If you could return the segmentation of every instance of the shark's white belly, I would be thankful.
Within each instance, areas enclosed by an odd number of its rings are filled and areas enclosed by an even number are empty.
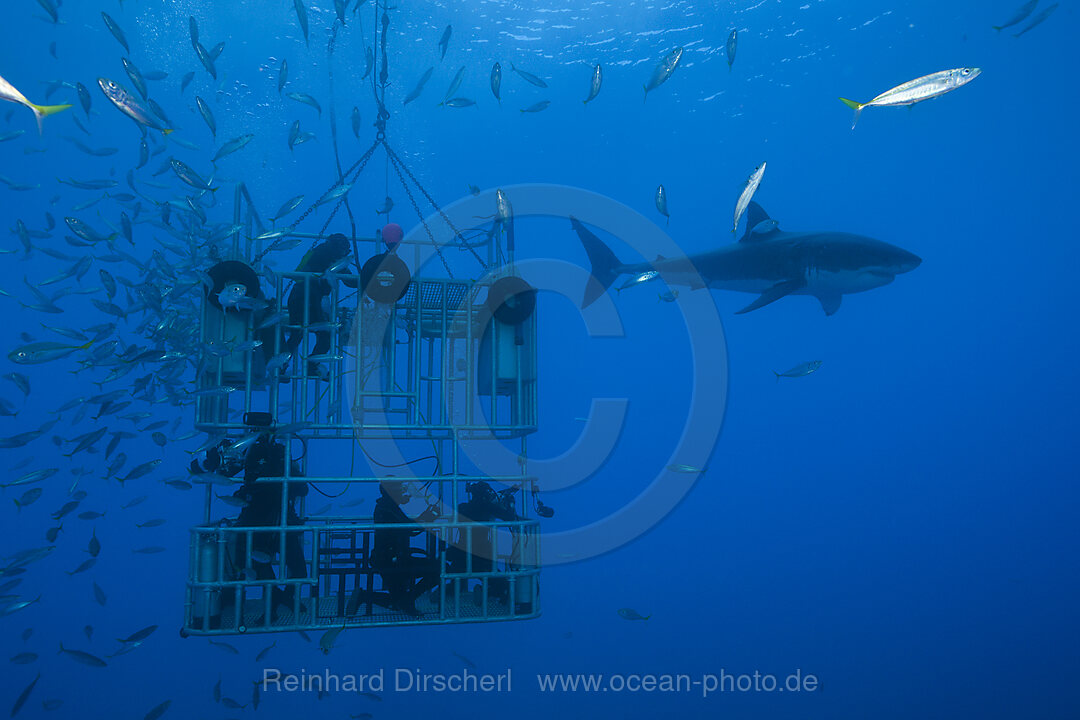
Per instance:
[[[886,285],[892,282],[895,276],[888,272],[852,271],[840,271],[836,272],[816,270],[812,270],[807,273],[807,283],[805,287],[799,290],[794,294],[800,294],[818,296],[829,296],[855,293],[869,290]]]

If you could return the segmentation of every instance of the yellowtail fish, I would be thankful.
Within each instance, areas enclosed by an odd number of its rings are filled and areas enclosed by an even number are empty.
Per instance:
[[[793,367],[786,371],[780,373],[774,372],[777,382],[782,377],[794,378],[806,376],[815,372],[820,368],[823,363],[821,360],[815,360],[802,363]]]
[[[40,134],[42,130],[42,125],[44,118],[72,107],[70,104],[54,105],[38,105],[31,102],[19,91],[6,80],[0,76],[0,100],[3,100],[20,104],[31,109],[36,117]]]
[[[736,232],[740,218],[747,208],[763,177],[764,172],[766,168],[766,164],[764,161],[749,177],[745,186],[737,201],[734,217],[732,233]]]
[[[854,129],[862,110],[867,107],[880,106],[899,106],[910,105],[948,93],[974,80],[981,72],[981,68],[957,68],[933,73],[902,84],[882,93],[868,102],[861,103],[845,98],[839,98],[843,103],[855,111],[852,127]]]

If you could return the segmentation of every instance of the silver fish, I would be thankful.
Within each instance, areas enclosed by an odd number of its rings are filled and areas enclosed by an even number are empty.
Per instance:
[[[793,378],[806,376],[815,372],[820,368],[823,363],[820,359],[801,363],[783,372],[778,373],[774,371],[777,383],[781,377]]]
[[[42,124],[45,117],[70,108],[71,104],[57,105],[37,105],[27,100],[25,96],[7,81],[2,77],[0,77],[0,100],[12,102],[22,105],[32,110],[37,120],[39,130],[39,134],[42,129]]]
[[[196,102],[199,112],[207,126],[211,131],[214,138],[216,139],[216,121],[208,104],[200,97],[196,96]]]
[[[866,103],[861,103],[845,98],[839,98],[843,103],[855,111],[852,128],[856,125],[862,110],[867,107],[880,106],[899,106],[910,105],[948,93],[974,80],[981,72],[981,68],[958,68],[930,74],[904,83],[882,93]]]
[[[122,30],[112,17],[105,12],[101,12],[101,15],[108,30],[130,55],[130,49],[126,38]]]
[[[742,215],[745,211],[762,180],[766,167],[766,163],[764,162],[755,169],[749,178],[736,203],[732,233],[735,233]]]
[[[648,82],[644,85],[645,101],[649,92],[657,88],[665,82],[676,70],[683,54],[683,47],[676,47],[663,59],[656,66]]]
[[[1042,11],[1036,16],[1032,20],[1029,24],[1025,26],[1022,30],[1014,35],[1015,38],[1018,38],[1042,23],[1057,9],[1059,5],[1057,2]]]
[[[548,88],[546,82],[537,76],[525,71],[516,68],[512,62],[511,64],[511,69],[529,83],[542,88]]]
[[[433,73],[434,67],[429,67],[421,77],[414,88],[406,97],[403,102],[404,106],[415,100],[420,96],[426,84]]]
[[[667,196],[666,190],[661,183],[657,188],[655,193],[654,202],[658,212],[666,218],[669,224],[670,217],[668,209]]]
[[[726,45],[726,55],[730,73],[730,71],[735,60],[737,44],[737,29],[733,29],[729,35]]]
[[[997,31],[1013,26],[1023,21],[1033,12],[1039,1],[1040,0],[1030,0],[1020,7],[1011,19],[1000,25],[991,26]]]
[[[490,84],[491,90],[497,101],[501,106],[501,99],[500,95],[502,78],[502,71],[500,63],[496,62],[492,68],[490,76]]]
[[[602,84],[602,69],[600,64],[597,64],[594,69],[592,77],[588,97],[582,102],[587,105],[592,100],[596,98],[600,92]]]
[[[101,90],[117,109],[140,124],[159,131],[166,135],[173,133],[172,129],[163,127],[126,89],[113,81],[106,78],[98,78],[98,83]]]

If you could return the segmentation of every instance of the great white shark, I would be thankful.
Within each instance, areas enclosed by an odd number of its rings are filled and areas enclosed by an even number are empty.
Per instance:
[[[783,232],[759,204],[751,201],[747,210],[747,228],[739,242],[696,255],[668,259],[661,257],[652,262],[625,264],[595,235],[573,217],[571,222],[592,264],[592,277],[586,288],[582,307],[587,307],[604,293],[620,275],[641,276],[655,270],[667,284],[698,289],[705,287],[758,294],[757,298],[737,313],[744,313],[758,309],[789,295],[810,295],[818,299],[826,315],[832,315],[839,309],[843,295],[866,291],[889,284],[899,275],[915,269],[922,262],[919,257],[896,246],[864,236],[838,232]]]

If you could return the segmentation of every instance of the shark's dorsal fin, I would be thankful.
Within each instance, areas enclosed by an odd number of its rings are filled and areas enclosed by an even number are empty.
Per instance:
[[[747,207],[746,216],[746,230],[739,242],[753,242],[765,239],[778,230],[777,224],[758,203],[751,201]]]

